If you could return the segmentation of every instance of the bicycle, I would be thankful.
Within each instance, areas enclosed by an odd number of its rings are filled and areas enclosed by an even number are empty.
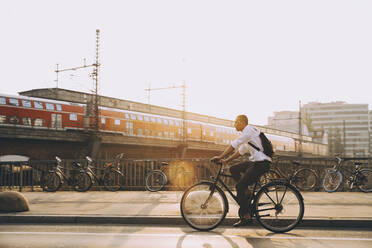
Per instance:
[[[299,190],[304,191],[310,191],[314,189],[316,185],[318,180],[318,176],[316,172],[312,169],[308,168],[295,169],[295,167],[299,167],[301,165],[299,161],[292,161],[293,168],[290,174],[286,175],[278,166],[279,158],[272,169],[271,167],[268,172],[261,176],[260,180],[262,185],[266,183],[273,179],[277,179],[281,178],[286,180],[290,183],[295,185]]]
[[[103,168],[99,168],[92,166],[93,162],[93,160],[88,156],[86,156],[87,163],[87,172],[90,177],[91,177],[92,183],[93,185],[96,181],[99,185],[103,185],[106,190],[111,191],[116,191],[120,190],[124,183],[124,176],[122,172],[121,172],[119,168],[120,164],[120,160],[125,156],[122,152],[115,157],[113,162],[111,162],[105,163]],[[96,174],[93,170],[100,171],[99,175]]]
[[[251,216],[256,218],[259,224],[270,231],[278,233],[288,232],[297,226],[302,220],[304,213],[304,203],[301,193],[292,185],[285,180],[278,179],[261,186],[258,179],[254,185],[253,190],[249,198],[251,212]],[[224,173],[222,162],[211,162],[219,166],[217,174],[211,181],[202,181],[188,188],[183,194],[180,205],[181,214],[186,223],[194,229],[202,231],[208,231],[217,227],[224,219],[229,209],[228,201],[225,193],[218,184],[219,184],[229,193],[233,200],[238,201],[237,197],[232,192],[220,178],[221,176],[226,177],[232,177]],[[239,217],[243,214],[239,211]]]
[[[344,158],[336,157],[336,164],[332,169],[328,169],[324,176],[322,185],[325,191],[330,193],[337,191],[342,183],[346,171],[350,175],[348,178],[347,183],[351,191],[355,185],[361,192],[372,192],[372,170],[367,168],[361,169],[362,162],[354,162],[354,169],[352,170],[345,169],[345,172],[341,172],[340,170],[344,161],[355,160],[357,158]]]
[[[63,174],[64,167],[61,165],[62,161],[59,157],[56,156],[57,165],[55,169],[49,170],[44,182],[43,189],[48,192],[56,192],[66,180],[67,184],[72,186],[76,191],[83,192],[87,191],[91,186],[92,180],[89,174],[82,167],[79,163],[73,162],[74,169],[71,170],[72,172],[70,176],[66,176],[64,172]]]
[[[145,179],[145,186],[148,191],[155,192],[160,191],[168,182],[168,178],[164,171],[170,164],[171,163],[165,162],[161,162],[162,169],[158,170],[151,170],[147,175]],[[178,177],[180,176],[183,180],[190,178],[192,172],[186,169],[180,164],[176,164],[174,168],[175,170],[174,174]]]

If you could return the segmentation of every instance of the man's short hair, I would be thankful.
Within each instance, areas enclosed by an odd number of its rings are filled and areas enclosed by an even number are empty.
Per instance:
[[[247,125],[248,123],[248,117],[245,115],[238,115],[237,118],[238,119],[245,122]]]

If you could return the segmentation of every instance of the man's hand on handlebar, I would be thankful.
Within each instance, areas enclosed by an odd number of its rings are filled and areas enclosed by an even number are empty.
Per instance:
[[[210,161],[216,163],[220,162],[222,160],[218,157],[220,156],[216,156],[212,158],[211,157]]]

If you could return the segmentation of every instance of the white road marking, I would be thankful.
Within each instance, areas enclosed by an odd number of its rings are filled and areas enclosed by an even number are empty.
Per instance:
[[[311,237],[275,236],[276,235],[270,236],[255,236],[255,237],[239,235],[222,235],[224,234],[218,235],[212,234],[210,235],[206,233],[198,234],[189,234],[185,233],[179,234],[164,234],[160,233],[156,234],[146,234],[136,233],[132,234],[120,233],[97,233],[75,232],[0,232],[0,235],[66,235],[77,236],[81,235],[92,236],[111,236],[134,237],[180,237],[184,236],[191,237],[221,238],[227,237],[230,238],[236,238],[259,239],[281,239],[304,240],[320,240],[343,241],[372,241],[372,238],[362,238],[328,237]]]

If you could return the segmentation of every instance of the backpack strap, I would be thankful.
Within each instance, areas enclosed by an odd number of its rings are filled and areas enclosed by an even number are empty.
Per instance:
[[[258,147],[250,142],[248,142],[248,144],[258,151],[261,151]]]

